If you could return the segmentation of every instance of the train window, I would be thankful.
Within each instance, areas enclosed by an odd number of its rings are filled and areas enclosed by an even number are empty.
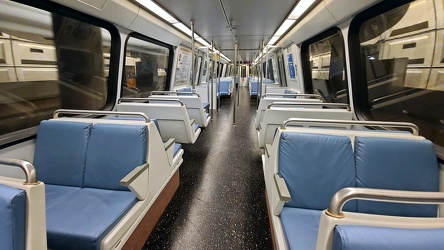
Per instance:
[[[172,59],[173,50],[172,46],[148,38],[136,33],[133,33],[128,37],[125,48],[125,65],[123,73],[122,89],[121,96],[124,97],[145,97],[149,96],[150,92],[160,90],[160,91],[169,89],[168,83],[170,70],[172,67]]]
[[[358,34],[354,39],[356,56],[352,56],[359,66],[354,84],[357,91],[356,96],[358,107],[362,112],[361,116],[366,119],[413,122],[419,126],[422,135],[430,139],[439,146],[444,147],[444,39],[444,14],[443,1],[423,0],[418,0],[393,7],[393,4],[381,4],[370,10],[364,18],[364,12],[352,24],[352,29]]]
[[[80,16],[77,20],[78,15],[67,11],[58,10],[53,12],[10,1],[0,0],[0,56],[0,138],[4,144],[12,137],[16,139],[35,133],[35,129],[31,129],[39,124],[41,120],[51,118],[54,111],[61,108],[98,110],[104,108],[109,101],[109,87],[108,80],[111,55],[116,53],[111,51],[111,38],[110,25],[106,24],[106,29],[89,22],[105,23],[89,17]],[[41,3],[44,8],[53,9],[52,5]],[[17,136],[9,135],[14,132]],[[84,21],[87,17],[88,22]]]
[[[302,63],[304,72],[304,81],[306,92],[311,93],[319,93],[329,102],[348,103],[347,78],[345,68],[344,41],[339,29],[332,29],[317,36],[303,43],[301,49],[302,49],[303,57]]]

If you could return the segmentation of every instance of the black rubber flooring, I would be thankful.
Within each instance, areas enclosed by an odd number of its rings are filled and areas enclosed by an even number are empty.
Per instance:
[[[272,249],[272,243],[265,198],[265,187],[260,152],[258,147],[257,137],[253,122],[256,114],[256,99],[249,96],[247,87],[240,87],[240,107],[236,109],[236,126],[233,126],[233,99],[229,97],[221,99],[221,110],[213,112],[213,119],[207,128],[203,129],[196,143],[192,145],[183,145],[185,153],[183,157],[184,161],[180,168],[180,185],[172,200],[165,211],[148,240],[144,249]]]

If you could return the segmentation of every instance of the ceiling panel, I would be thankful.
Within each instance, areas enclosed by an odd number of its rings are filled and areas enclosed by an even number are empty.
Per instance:
[[[195,32],[208,41],[214,41],[217,47],[220,47],[222,52],[231,59],[234,59],[234,37],[238,40],[238,45],[244,61],[252,61],[254,56],[263,41],[267,42],[290,12],[298,0],[222,0],[228,19],[232,20],[233,28],[233,36],[228,27],[226,20],[221,7],[220,0],[156,0],[154,1],[190,28],[191,24],[191,19],[195,19]]]

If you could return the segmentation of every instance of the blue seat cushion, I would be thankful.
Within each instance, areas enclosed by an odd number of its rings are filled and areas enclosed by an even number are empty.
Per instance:
[[[178,92],[177,95],[187,96],[191,96],[194,94],[190,93],[179,93],[182,92],[192,92],[192,88],[190,87],[186,87],[178,89],[175,91]]]
[[[46,209],[50,208],[60,202],[74,194],[77,190],[78,191],[82,189],[78,187],[66,186],[57,185],[45,184],[45,203]]]
[[[416,191],[429,191],[433,192],[439,190],[439,179],[437,158],[432,143],[427,140],[413,140],[386,138],[366,137],[355,137],[355,144],[356,169],[357,181],[357,186],[362,187],[386,189]],[[377,214],[402,216],[435,217],[437,214],[437,205],[406,204],[366,201],[358,200],[358,212]]]
[[[148,143],[148,131],[147,126],[143,125],[102,124],[94,124],[92,129],[87,151],[87,155],[85,171],[84,186],[87,187],[108,189],[117,190],[128,190],[128,188],[120,185],[120,180],[137,167],[145,163],[147,154]]]
[[[0,184],[0,245],[2,249],[24,250],[26,245],[26,191]]]
[[[98,189],[83,188],[76,192],[67,199],[63,200],[46,210],[48,248],[53,249],[100,249],[100,244],[102,239],[136,202],[135,196],[129,191],[121,191]]]
[[[399,228],[377,227],[366,226],[340,225],[335,227],[333,238],[332,250],[353,250],[357,249],[362,250],[387,249],[394,250],[415,250],[419,249],[436,250],[443,249],[444,243],[444,228],[432,229],[411,229]]]
[[[291,201],[286,206],[302,208],[322,210],[328,208],[331,199],[336,192],[343,188],[356,186],[354,156],[349,137],[344,136],[283,132],[281,136],[278,159],[279,171],[280,176],[285,179],[288,188],[291,196]],[[350,211],[356,211],[356,201],[349,201],[343,209]]]
[[[203,108],[208,111],[209,109],[210,104],[208,103],[203,103]]]
[[[42,121],[38,129],[35,147],[34,159],[33,163],[38,174],[39,179],[47,184],[51,184],[82,187],[83,183],[85,169],[86,153],[91,127],[89,123],[72,122],[56,121]]]
[[[178,143],[175,143],[174,146],[173,156],[175,156],[182,147],[182,145]]]
[[[316,249],[316,245],[319,226],[321,213],[322,211],[317,210],[303,209],[298,208],[284,207],[281,213],[280,217],[287,242],[289,249]]]

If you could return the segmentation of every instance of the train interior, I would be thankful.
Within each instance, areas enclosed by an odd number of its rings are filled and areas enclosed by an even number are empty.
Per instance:
[[[274,249],[341,250],[361,249],[442,249],[444,239],[444,0],[373,0],[359,1],[337,0],[247,1],[157,0],[0,0],[0,248],[5,250],[80,249]]]

